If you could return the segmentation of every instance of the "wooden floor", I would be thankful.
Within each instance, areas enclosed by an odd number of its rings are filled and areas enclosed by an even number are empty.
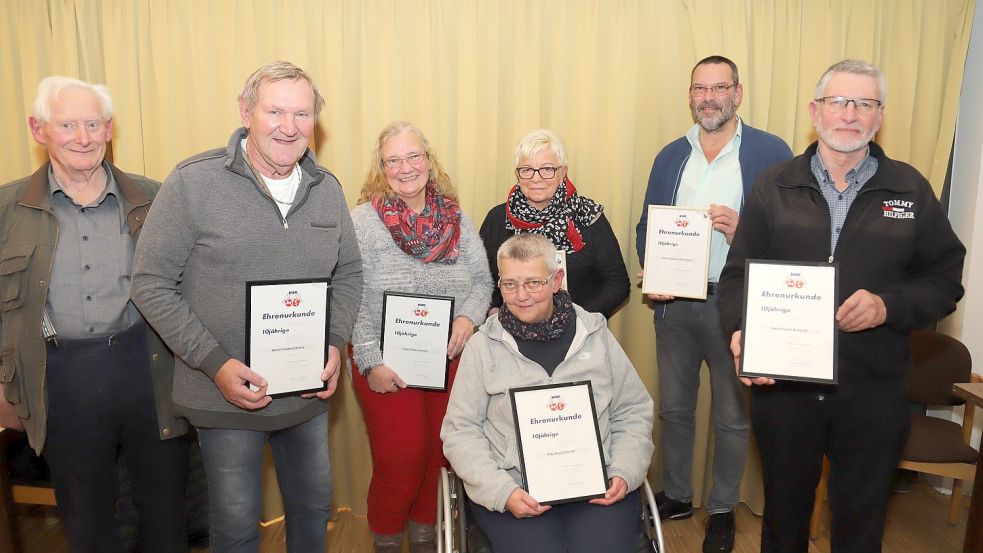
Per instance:
[[[892,495],[883,549],[884,553],[959,553],[962,548],[962,539],[965,531],[967,512],[964,507],[959,524],[951,526],[946,523],[947,497],[922,483],[914,483],[908,493]],[[25,553],[69,553],[55,512],[52,508],[18,506],[20,526],[25,543]],[[365,517],[354,515],[349,511],[338,511],[329,529],[329,553],[372,553],[371,542]],[[680,521],[666,521],[663,527],[666,538],[667,553],[701,552],[705,514],[699,509],[692,519]],[[737,541],[734,553],[757,553],[759,545],[760,519],[741,505],[737,514]],[[261,552],[266,553],[284,553],[286,548],[283,523],[275,523],[261,530]],[[809,553],[829,552],[828,526],[829,514],[827,510],[822,535],[810,545]],[[197,553],[207,553],[207,550],[193,550]]]

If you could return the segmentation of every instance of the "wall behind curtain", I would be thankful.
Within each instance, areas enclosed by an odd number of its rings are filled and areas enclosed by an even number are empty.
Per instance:
[[[477,225],[512,185],[512,148],[521,134],[538,127],[550,127],[566,138],[571,176],[581,193],[604,204],[632,273],[638,270],[633,237],[652,159],[662,146],[683,134],[693,122],[686,103],[690,69],[697,60],[711,54],[725,54],[739,65],[746,98],[739,112],[746,122],[784,137],[798,153],[815,139],[805,106],[823,69],[846,56],[868,59],[881,66],[889,81],[885,123],[878,139],[890,155],[918,167],[940,191],[952,140],[957,102],[974,9],[973,0],[826,0],[819,2],[768,0],[434,0],[294,1],[241,0],[5,0],[0,3],[0,147],[0,183],[28,174],[44,160],[44,151],[31,141],[25,121],[39,79],[59,73],[108,84],[117,102],[112,158],[123,169],[163,180],[178,161],[199,151],[223,145],[239,122],[235,99],[246,77],[258,66],[277,59],[290,60],[310,72],[327,99],[314,146],[320,162],[338,175],[352,204],[367,170],[373,139],[388,121],[406,118],[422,128],[459,188],[463,208]],[[369,457],[358,407],[347,383],[333,406],[331,427],[337,503],[363,512]],[[654,396],[658,396],[651,311],[635,287],[627,305],[610,323]],[[702,388],[695,477],[697,504],[706,493],[711,439],[707,392]],[[745,499],[757,510],[761,505],[759,478],[752,460],[744,486]],[[657,484],[661,455],[656,453],[652,474]]]

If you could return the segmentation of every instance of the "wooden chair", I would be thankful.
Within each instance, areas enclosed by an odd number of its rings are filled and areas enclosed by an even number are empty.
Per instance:
[[[924,414],[927,405],[955,406],[965,403],[953,394],[953,384],[967,382],[983,382],[983,377],[972,372],[972,361],[968,349],[959,340],[938,332],[924,330],[912,333],[910,339],[913,363],[908,379],[908,395],[912,403],[921,406],[921,412],[911,414],[911,430],[898,468],[953,478],[952,495],[949,502],[948,521],[951,525],[957,522],[962,499],[962,483],[974,480],[978,453],[970,444],[973,427],[974,407],[970,404],[965,404],[962,424]],[[816,495],[810,526],[810,537],[818,538],[822,507],[826,493],[826,484],[829,467],[828,460],[824,459],[823,471]]]
[[[8,551],[12,553],[20,553],[22,549],[14,507],[15,503],[26,504],[55,505],[54,491],[49,482],[39,481],[25,481],[11,475],[8,453],[26,442],[26,435],[22,432],[0,428],[0,551]]]

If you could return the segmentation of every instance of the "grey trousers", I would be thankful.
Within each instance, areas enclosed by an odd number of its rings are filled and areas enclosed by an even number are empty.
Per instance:
[[[706,507],[709,514],[733,510],[739,500],[739,489],[746,461],[750,423],[749,418],[747,392],[736,377],[732,354],[729,348],[730,336],[725,336],[720,321],[716,295],[710,295],[706,301],[677,300],[669,304],[664,318],[655,321],[659,378],[659,412],[662,425],[661,439],[664,464],[663,489],[671,498],[681,501],[693,501],[692,472],[696,409],[702,362],[706,360],[710,373],[713,424],[715,433],[712,490]]]

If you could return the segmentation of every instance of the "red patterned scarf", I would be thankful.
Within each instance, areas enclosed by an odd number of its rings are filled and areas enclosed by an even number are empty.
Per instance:
[[[376,197],[371,201],[380,219],[402,251],[424,262],[456,263],[459,254],[460,224],[462,213],[458,204],[438,193],[432,183],[426,185],[424,210],[418,214],[399,198]]]

